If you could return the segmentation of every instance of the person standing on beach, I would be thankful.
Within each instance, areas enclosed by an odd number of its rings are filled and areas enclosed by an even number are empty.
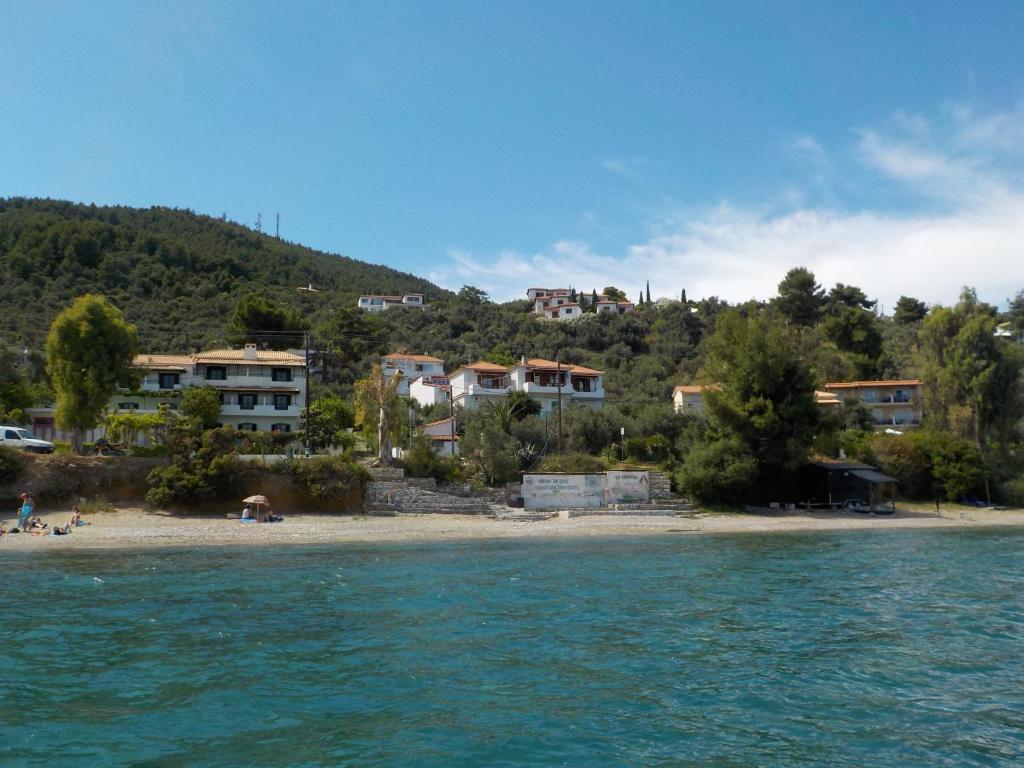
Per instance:
[[[23,529],[25,528],[34,510],[34,501],[30,494],[26,492],[23,492],[20,497],[22,504],[19,514],[19,527]]]

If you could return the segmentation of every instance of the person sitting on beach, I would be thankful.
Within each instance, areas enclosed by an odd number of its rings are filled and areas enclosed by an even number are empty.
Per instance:
[[[268,503],[267,510],[263,522],[279,522],[283,521],[283,516],[274,515],[271,508]]]
[[[72,528],[77,527],[85,523],[81,519],[81,514],[78,506],[77,505],[73,507],[71,518],[68,525]]]
[[[48,524],[44,523],[38,516],[34,516],[29,520],[27,525],[28,529],[35,530],[37,529],[40,530],[47,528]]]
[[[246,504],[243,509],[241,516],[241,522],[252,522],[256,519],[253,517],[251,505]]]

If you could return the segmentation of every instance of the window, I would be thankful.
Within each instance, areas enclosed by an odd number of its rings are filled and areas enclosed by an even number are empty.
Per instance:
[[[257,403],[257,395],[249,393],[238,394],[238,402],[240,409],[247,410],[253,410]]]
[[[573,389],[578,392],[588,392],[592,391],[591,386],[591,381],[589,378],[572,378]]]
[[[159,388],[165,390],[173,389],[174,387],[179,385],[180,381],[180,374],[176,373],[159,373]]]
[[[215,380],[222,381],[226,380],[226,367],[222,366],[207,366],[205,376],[205,380]]]
[[[421,372],[424,370],[424,366],[421,364],[416,364],[413,369],[417,372]]]
[[[287,410],[291,404],[291,396],[287,394],[275,394],[273,400],[275,410]]]
[[[13,430],[9,429],[5,431],[5,439],[10,440],[16,440],[20,439],[18,433]]]
[[[237,428],[238,431],[245,431],[254,432],[258,431],[256,423],[240,423]]]
[[[290,369],[286,368],[274,368],[272,371],[272,381],[279,382],[288,382],[292,381],[292,374]]]
[[[290,425],[285,423],[277,423],[271,425],[271,432],[290,432]]]
[[[140,406],[137,402],[118,402],[118,410],[138,410]]]

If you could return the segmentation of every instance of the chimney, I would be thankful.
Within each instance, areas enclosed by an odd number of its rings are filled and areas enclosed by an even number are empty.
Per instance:
[[[248,360],[257,360],[257,346],[252,343],[248,343],[244,345],[243,355],[243,359]]]

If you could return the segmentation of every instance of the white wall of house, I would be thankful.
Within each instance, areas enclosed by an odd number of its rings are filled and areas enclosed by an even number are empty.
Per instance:
[[[428,407],[447,402],[450,398],[449,385],[435,384],[429,377],[421,377],[412,381],[409,386],[409,396],[421,406]]]
[[[403,377],[399,384],[398,394],[402,396],[411,396],[411,383],[420,377],[444,376],[443,361],[423,355],[414,355],[405,357],[392,354],[384,356],[381,362],[386,375],[391,376],[396,370],[402,373]]]

